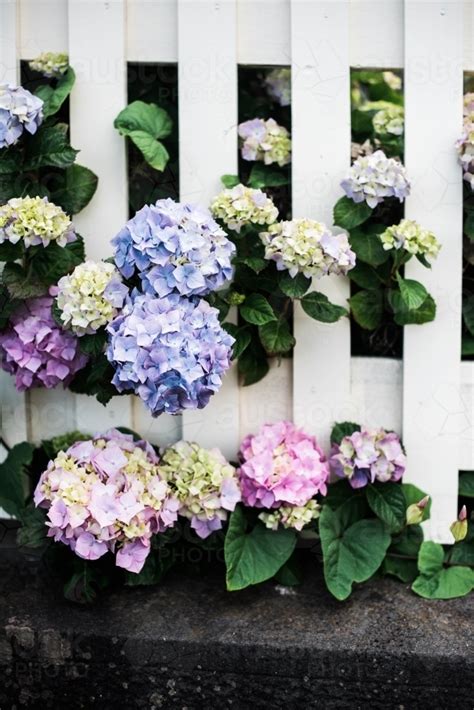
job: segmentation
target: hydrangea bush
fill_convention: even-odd
[[[216,449],[205,449],[194,443],[181,441],[160,452],[130,430],[112,430],[92,436],[72,432],[42,443],[38,449],[26,442],[16,445],[0,468],[8,471],[8,477],[0,474],[0,498],[5,509],[23,523],[17,532],[20,545],[42,547],[56,578],[63,578],[66,598],[90,603],[102,589],[126,583],[133,586],[159,584],[170,567],[194,568],[194,573],[220,572],[225,562],[227,590],[233,591],[268,580],[285,586],[299,584],[308,566],[322,565],[327,588],[339,601],[348,598],[354,585],[384,574],[397,577],[420,595],[429,598],[446,598],[466,594],[474,587],[471,555],[474,538],[465,504],[450,527],[454,545],[445,547],[432,542],[424,542],[421,524],[430,517],[430,497],[403,479],[408,461],[397,433],[367,428],[351,422],[338,422],[332,430],[329,462],[314,437],[286,420],[263,425],[259,431],[244,438],[240,448],[238,470]],[[33,501],[14,492],[27,472],[34,482]],[[331,483],[329,467],[335,474]]]

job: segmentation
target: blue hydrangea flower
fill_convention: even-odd
[[[4,148],[16,143],[25,129],[32,135],[36,132],[43,119],[43,102],[40,98],[35,96],[23,87],[2,83],[0,86],[0,148]]]
[[[109,340],[107,356],[115,369],[113,383],[119,392],[133,391],[141,398],[154,417],[164,412],[175,414],[185,409],[203,408],[207,405],[212,394],[218,391],[222,383],[222,376],[230,366],[231,350],[234,340],[221,326],[218,319],[218,311],[203,300],[184,298],[175,293],[161,299],[134,289],[122,311],[108,326]]]
[[[115,249],[115,263],[125,277],[129,278],[138,271],[144,291],[162,297],[175,293],[185,296],[201,296],[219,288],[233,276],[231,260],[236,248],[207,210],[188,204],[176,202],[169,198],[156,201],[155,205],[145,206],[132,218],[112,241]]]

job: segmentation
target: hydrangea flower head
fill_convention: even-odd
[[[317,509],[310,501],[318,493],[325,495],[329,469],[326,459],[315,439],[289,422],[282,421],[277,423],[264,425],[257,435],[248,435],[242,443],[239,454],[241,465],[238,472],[240,479],[243,503],[248,506],[269,509],[270,518],[265,513],[262,519],[268,527],[273,527],[279,523],[299,529],[316,515]]]
[[[384,107],[377,111],[373,117],[372,121],[375,132],[380,135],[390,134],[398,136],[402,135],[404,131],[404,111],[403,106],[401,106],[387,102],[387,106]]]
[[[36,387],[54,388],[60,384],[67,385],[77,371],[83,368],[87,362],[87,356],[80,352],[77,338],[71,333],[62,330],[54,320],[51,312],[53,301],[51,296],[25,300],[13,314],[6,329],[0,333],[0,363],[2,368],[15,376],[16,388],[21,391]]]
[[[291,68],[273,68],[265,77],[265,83],[269,96],[277,102],[281,106],[289,106],[291,102]]]
[[[24,130],[31,134],[35,134],[43,119],[43,101],[22,87],[4,83],[0,83],[0,148],[4,148],[15,144],[21,136]]]
[[[26,248],[41,244],[45,247],[53,241],[62,247],[77,239],[71,220],[60,207],[51,202],[45,197],[28,197],[12,198],[5,204],[0,206],[0,244],[6,241],[16,244],[21,241]]]
[[[308,219],[294,219],[290,221],[284,221],[270,225],[267,231],[259,234],[265,246],[265,258],[275,261],[278,270],[287,270],[293,278],[300,272],[307,277],[314,277],[319,278],[328,274],[345,274],[355,266],[355,254],[351,249],[346,233],[334,234],[322,223]]]
[[[300,531],[307,525],[319,517],[321,508],[315,499],[311,499],[303,506],[291,506],[283,505],[276,509],[266,512],[260,513],[258,517],[265,525],[268,529],[277,530],[280,524],[285,528],[292,528]]]
[[[429,259],[435,259],[440,251],[441,246],[433,233],[428,230],[423,229],[415,220],[404,219],[398,224],[387,228],[380,236],[384,250],[399,249],[404,249],[409,253],[415,255],[421,255],[425,256]]]
[[[280,125],[273,119],[265,119],[255,118],[239,124],[238,129],[238,133],[241,139],[241,154],[243,159],[249,161],[261,161],[268,166],[276,162],[279,166],[283,166],[289,163],[291,159],[291,140],[288,132],[286,128]]]
[[[61,320],[65,327],[69,327],[78,336],[95,333],[99,328],[107,324],[117,315],[118,311],[123,305],[128,289],[123,283],[120,274],[112,263],[87,261],[78,265],[71,274],[63,276],[58,282],[57,291],[57,303],[61,313]]]
[[[213,201],[211,205],[211,211],[214,217],[223,221],[229,229],[239,232],[243,226],[248,224],[261,225],[270,225],[278,218],[278,210],[269,197],[261,189],[253,189],[239,184],[230,189],[224,189]]]
[[[387,158],[383,151],[378,150],[373,153],[357,159],[350,168],[347,177],[342,181],[341,185],[347,196],[356,203],[366,201],[369,207],[373,208],[387,197],[396,197],[401,203],[410,194],[410,184],[407,178],[404,166],[393,158]]]
[[[115,248],[115,263],[126,279],[138,272],[142,281],[144,290],[162,297],[175,293],[187,296],[204,295],[221,287],[224,283],[232,278],[233,272],[231,260],[235,252],[235,246],[211,216],[210,211],[188,204],[176,202],[169,198],[156,201],[155,205],[145,206],[132,218],[112,241]]]
[[[203,300],[189,300],[174,294],[159,299],[147,293],[142,294],[134,290],[119,315],[107,327],[109,338],[107,357],[115,368],[115,374],[112,382],[120,392],[132,391],[139,395],[154,417],[164,412],[175,414],[185,409],[204,408],[212,395],[220,389],[223,374],[230,366],[231,350],[234,340],[221,326],[218,319],[218,311]]]
[[[406,466],[406,456],[404,452],[398,435],[394,432],[388,432],[383,429],[355,431],[349,436],[345,436],[340,443],[333,446],[331,451],[330,462],[331,471],[338,477],[347,478],[352,488],[360,488],[376,481],[383,482],[400,480],[404,474]]]
[[[229,464],[218,449],[204,449],[197,444],[181,441],[167,449],[162,456],[159,468],[160,475],[167,481],[174,495],[180,502],[179,514],[189,519],[192,527],[200,538],[206,538],[213,532],[222,528],[222,523],[227,520],[228,511],[233,511],[236,505],[242,499],[235,468]]]
[[[386,84],[394,91],[398,91],[402,88],[402,84],[401,77],[391,71],[383,71],[383,78]]]
[[[110,551],[116,555],[116,565],[134,573],[140,572],[150,551],[150,541],[153,534],[162,532],[176,523],[179,503],[173,496],[167,483],[159,476],[158,459],[151,445],[144,441],[134,441],[133,437],[113,429],[90,440],[77,442],[57,455],[41,476],[34,494],[35,505],[47,509],[48,536],[67,545],[81,558],[95,560]]]
[[[463,179],[470,184],[472,190],[474,190],[474,93],[468,93],[464,95],[463,106],[463,131],[461,136],[456,143],[459,158],[459,162],[463,169]]]
[[[58,78],[68,71],[69,63],[69,59],[67,53],[60,53],[46,52],[41,54],[33,60],[29,62],[30,69],[40,73],[47,78]]]

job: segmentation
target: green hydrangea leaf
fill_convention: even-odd
[[[26,442],[22,442],[12,447],[8,453],[7,457],[0,465],[0,507],[7,513],[19,519],[22,512],[25,507],[26,495],[27,494],[25,468],[31,464],[35,446]]]
[[[383,317],[383,293],[379,290],[362,290],[357,293],[348,300],[351,308],[351,312],[354,319],[362,328],[369,330],[374,330],[381,324]]]
[[[325,294],[313,291],[307,294],[301,298],[301,305],[305,313],[312,318],[318,321],[326,323],[333,323],[337,321],[342,317],[348,315],[348,313],[346,309],[338,305],[331,303]]]
[[[281,528],[276,531],[268,529],[259,521],[249,533],[247,529],[247,522],[242,507],[238,506],[231,515],[225,540],[224,553],[225,557],[227,590],[236,591],[272,578],[289,559],[296,545],[296,535],[294,530]]]
[[[474,471],[459,471],[459,495],[467,497],[474,497]]]
[[[285,185],[289,183],[289,180],[287,172],[282,172],[259,163],[253,165],[248,181],[248,186],[255,189],[259,189],[267,187],[275,187]]]
[[[334,208],[334,224],[347,230],[351,230],[361,224],[368,220],[372,213],[372,209],[365,202],[357,203],[345,196],[338,200]]]
[[[350,242],[352,249],[356,252],[357,262],[362,261],[374,267],[382,265],[389,259],[390,255],[389,251],[384,250],[382,242],[378,233],[371,230],[355,229],[350,233]]]
[[[367,488],[367,499],[370,506],[373,511],[389,528],[391,532],[397,532],[403,528],[406,522],[406,503],[403,491],[400,485],[395,483],[386,482],[370,484]]]
[[[279,287],[284,294],[291,298],[302,298],[311,285],[311,278],[305,277],[303,273],[298,273],[295,277],[291,277],[287,271],[281,273],[279,280]]]
[[[98,177],[93,171],[79,164],[75,164],[68,167],[61,176],[62,186],[56,188],[51,194],[51,200],[62,208],[68,215],[74,215],[78,213],[90,202],[96,191],[98,183]]]
[[[260,339],[266,351],[270,354],[277,354],[289,352],[294,346],[296,342],[290,330],[289,325],[286,319],[281,318],[277,321],[272,321],[260,327],[259,330]]]
[[[65,124],[57,124],[54,126],[41,126],[34,137],[30,137],[27,144],[27,148],[24,169],[29,170],[36,169],[47,166],[62,168],[66,168],[73,163],[78,152],[69,145],[69,141]]]
[[[272,321],[276,321],[276,316],[268,300],[262,294],[250,294],[240,307],[240,313],[244,319],[249,323],[260,326]]]
[[[356,431],[360,431],[361,429],[360,425],[353,422],[346,421],[336,423],[332,429],[330,436],[330,440],[331,444],[340,444],[343,438],[350,435]]]
[[[49,85],[44,85],[40,86],[36,89],[35,94],[44,101],[43,112],[45,119],[57,113],[71,92],[75,82],[75,74],[73,68],[69,67],[65,73],[58,79],[56,89]]]
[[[222,176],[221,177],[221,181],[225,188],[231,189],[240,183],[239,176],[237,175],[226,174]]]
[[[456,566],[444,567],[445,554],[442,545],[427,540],[421,544],[418,561],[418,567],[420,574],[412,584],[412,589],[420,596],[430,599],[449,599],[467,595],[474,587],[474,569],[464,566]]]
[[[234,337],[235,341],[233,348],[233,359],[236,359],[240,357],[249,345],[251,341],[251,333],[247,326],[240,327],[231,323],[223,323],[223,326],[228,333]]]
[[[399,286],[402,299],[404,303],[409,310],[417,310],[424,302],[428,295],[426,288],[420,283],[414,280],[402,278],[397,272],[396,278]]]
[[[165,110],[152,103],[146,103],[142,101],[134,101],[119,113],[114,122],[114,126],[121,135],[128,136],[142,153],[146,161],[156,170],[163,171],[169,159],[169,155],[166,149],[158,140],[166,137],[172,132],[172,123],[171,119]]]

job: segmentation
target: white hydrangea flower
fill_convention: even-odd
[[[402,82],[401,77],[390,71],[383,72],[383,77],[385,82],[392,90],[396,91],[400,90],[402,86]]]
[[[393,104],[389,104],[389,106],[378,111],[373,117],[372,122],[376,133],[380,135],[389,134],[399,136],[403,134],[404,130],[404,107]]]
[[[441,246],[435,236],[431,231],[422,228],[415,220],[403,219],[399,224],[388,227],[381,235],[381,239],[385,250],[398,249],[404,249],[411,254],[416,255],[423,255],[430,259],[436,258],[440,250]]]
[[[78,336],[95,333],[100,327],[104,326],[112,320],[122,306],[128,290],[124,284],[118,271],[112,263],[87,261],[78,265],[71,274],[62,277],[58,283],[57,303],[61,313],[61,320],[65,327],[69,327]]]
[[[298,272],[302,273],[307,277],[319,278],[328,274],[345,274],[355,266],[355,254],[351,249],[346,233],[333,234],[325,224],[309,219],[295,219],[272,224],[266,232],[262,232],[260,236],[265,246],[265,258],[275,261],[278,270],[288,270],[291,277],[295,277]]]
[[[29,67],[33,70],[38,72],[49,78],[53,77],[57,78],[64,74],[68,70],[69,64],[69,56],[65,53],[60,53],[46,52],[41,54],[33,60],[29,62]]]
[[[77,240],[71,220],[60,207],[51,202],[47,198],[35,197],[25,197],[23,198],[12,198],[5,204],[0,206],[0,243],[7,241],[15,244],[21,240],[26,248],[41,244],[45,247],[51,242],[55,242],[63,248],[67,243]]]
[[[229,229],[239,232],[245,224],[267,225],[272,224],[278,218],[278,210],[269,197],[261,189],[253,189],[239,184],[232,188],[223,190],[213,201],[211,205],[211,211],[214,217],[222,220]]]
[[[366,201],[369,207],[373,208],[387,197],[397,197],[401,203],[410,192],[411,185],[406,175],[406,171],[403,165],[395,159],[387,157],[382,150],[378,150],[372,154],[357,159],[350,168],[346,178],[341,182],[341,186],[348,197],[356,203]]]
[[[300,531],[313,520],[317,519],[320,514],[320,507],[316,500],[312,499],[303,506],[282,506],[277,509],[260,513],[258,517],[264,523],[266,527],[273,530],[277,530],[280,523],[285,528],[292,528]]]
[[[261,161],[268,166],[276,162],[280,167],[289,163],[291,159],[291,140],[288,131],[285,127],[279,125],[275,120],[271,118],[267,120],[256,118],[251,120],[241,123],[238,128],[239,135],[242,140],[241,154],[243,159],[249,161]]]
[[[265,78],[265,83],[269,96],[279,103],[280,106],[288,106],[291,102],[291,68],[275,68],[269,72]]]

